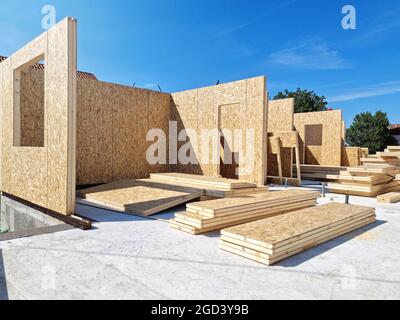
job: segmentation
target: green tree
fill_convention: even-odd
[[[294,98],[295,109],[295,113],[311,112],[320,111],[327,111],[327,102],[325,96],[319,96],[312,91],[302,90],[299,87],[296,91],[292,92],[286,90],[275,95],[274,99]]]
[[[389,125],[390,123],[386,113],[378,110],[374,115],[369,112],[361,113],[356,115],[351,125],[346,132],[346,142],[351,146],[355,146],[369,148],[370,153],[375,153],[383,150],[389,145],[393,145],[397,144],[393,137],[390,134]]]

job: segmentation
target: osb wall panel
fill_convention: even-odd
[[[342,147],[342,161],[341,165],[349,167],[354,166],[358,166],[361,164],[361,160],[362,154],[361,148],[357,147]]]
[[[77,185],[92,184],[112,181],[113,169],[112,165],[113,153],[113,105],[112,94],[113,88],[111,84],[90,80],[82,79],[78,79],[77,86]]]
[[[284,99],[270,100],[268,103],[268,132],[273,133],[279,131],[292,131],[293,129],[294,102],[294,98],[287,98],[289,99]]]
[[[238,179],[238,173],[237,171],[240,166],[240,158],[239,146],[235,145],[236,141],[234,141],[233,137],[225,137],[222,130],[221,149],[220,174],[224,177],[234,179]],[[225,129],[229,129],[233,133],[235,129],[241,129],[241,119],[242,111],[240,107],[240,104],[236,103],[237,104],[231,104],[221,105],[219,108],[219,127]],[[241,143],[245,143],[245,140],[243,136]]]
[[[3,114],[2,121],[2,134],[3,150],[1,162],[2,180],[2,191],[9,193],[38,205],[63,214],[70,214],[74,212],[75,178],[74,174],[75,168],[75,142],[73,138],[74,128],[75,99],[74,95],[76,74],[76,21],[71,18],[67,18],[28,44],[5,61],[0,64],[0,70],[3,75],[1,100],[0,101]],[[45,93],[44,108],[45,112],[44,131],[44,147],[13,147],[14,115],[13,105],[14,85],[13,74],[15,69],[22,69],[30,65],[34,59],[44,56],[45,53],[45,82],[44,87]]]
[[[195,129],[199,133],[204,129],[222,129],[221,124],[231,129],[237,126],[237,113],[229,117],[226,112],[220,112],[226,105],[236,105],[241,115],[240,118],[241,123],[240,128],[254,128],[255,143],[254,148],[255,155],[252,174],[246,175],[242,175],[238,178],[262,184],[265,184],[266,152],[266,123],[267,119],[266,100],[266,90],[265,77],[258,77],[250,79],[177,93],[172,94],[173,102],[173,113],[180,123],[180,128],[188,128]],[[196,154],[199,164],[195,166],[177,166],[178,173],[184,170],[192,169],[194,173],[217,176],[220,172],[220,166],[213,164],[202,164],[202,158],[201,149],[198,149]]]
[[[170,171],[169,164],[161,164],[149,165],[146,159],[146,149],[154,142],[146,142],[147,131],[152,128],[161,129],[168,135],[168,124],[170,116],[170,95],[137,88],[126,87],[104,82],[78,78],[77,83],[77,152],[76,159],[77,185],[104,183],[123,178],[147,178],[150,172],[165,172]],[[43,96],[40,92],[44,77],[44,71],[32,69],[23,80],[23,90],[21,90],[21,118],[21,139],[22,145],[33,146],[43,142],[40,137],[40,131],[43,135],[44,129],[39,126],[43,121]],[[168,143],[166,147],[168,153]]]
[[[44,146],[44,74],[43,70],[29,69],[21,73],[20,106],[21,136],[21,146]]]
[[[168,135],[168,123],[170,116],[171,96],[167,94],[87,79],[79,79],[77,93],[77,185],[104,183],[129,178],[133,179],[148,177],[151,172],[163,172],[170,171],[168,164],[160,164],[150,165],[146,158],[146,150],[153,142],[146,142],[147,132],[151,129],[161,129]]]
[[[285,148],[281,147],[280,149],[281,157],[282,173],[282,177],[291,177],[292,175],[292,164],[291,166],[292,158],[292,149],[290,148]],[[269,147],[269,143],[267,149],[268,153],[268,157],[267,168],[268,176],[273,177],[278,177],[279,173],[277,155],[271,151]]]
[[[148,124],[148,129],[161,129],[165,132],[167,139],[166,150],[166,154],[167,164],[157,164],[151,165],[147,171],[150,173],[161,172],[166,172],[170,171],[170,167],[168,163],[168,157],[169,143],[168,139],[169,129],[169,123],[171,116],[171,103],[172,99],[169,94],[162,94],[158,92],[148,91],[149,93]],[[149,147],[153,142],[148,142]]]
[[[176,123],[178,129],[172,135],[178,135],[182,130],[191,129],[198,132],[198,90],[187,91],[173,94],[171,104],[171,121]],[[174,157],[170,156],[171,169],[176,172],[198,174],[204,174],[204,173],[200,165],[199,153],[196,154],[196,163],[186,164],[187,165],[182,164],[177,161],[177,152]],[[172,150],[177,150],[186,143],[178,140],[175,146],[171,146]]]
[[[322,161],[322,148],[321,146],[317,146],[309,145],[305,147],[305,162],[306,164],[315,165],[320,165],[320,164]]]
[[[322,145],[320,165],[324,165],[341,166],[342,132],[342,110],[334,110],[332,111],[328,111],[304,113],[298,113],[294,115],[294,124],[295,128],[299,134],[300,140],[299,138],[300,150],[303,150],[300,153],[302,163],[304,163],[305,155],[305,125],[314,125],[321,124],[323,127]]]
[[[293,130],[294,101],[294,98],[290,98],[286,99],[268,100],[268,114],[267,131],[270,133],[276,134],[283,131],[289,132]],[[281,157],[282,173],[283,177],[292,177],[292,149],[281,146]],[[267,176],[279,176],[277,157],[267,148],[268,157]]]

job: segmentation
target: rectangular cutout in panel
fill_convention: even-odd
[[[315,124],[311,125],[305,125],[305,145],[308,146],[322,146],[323,136],[323,125],[321,124]]]
[[[45,112],[44,103],[44,75],[43,71],[44,67],[43,58],[43,54],[29,63],[13,71],[13,78],[13,147],[44,147],[44,116]]]

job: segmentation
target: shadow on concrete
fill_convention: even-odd
[[[132,213],[124,212],[92,203],[88,201],[79,200],[76,207],[77,215],[92,220],[94,223],[109,222],[140,221],[149,221],[153,220],[159,221],[168,222],[169,219],[173,218],[176,211],[183,211],[181,210],[167,210],[160,213],[149,216],[144,216]]]
[[[299,265],[317,256],[338,246],[354,238],[387,222],[382,220],[376,220],[375,222],[363,227],[323,243],[315,247],[309,249],[305,251],[299,253],[286,259],[281,262],[279,262],[274,266],[289,267],[294,267]]]
[[[9,299],[8,295],[6,279],[5,270],[5,268],[2,254],[2,250],[0,248],[0,300],[7,300]]]

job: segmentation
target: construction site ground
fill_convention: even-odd
[[[400,241],[400,203],[393,204],[379,203],[373,198],[350,196],[350,204],[376,207],[377,219],[375,223],[315,247],[269,267],[218,249],[219,232],[195,236],[168,227],[168,220],[175,212],[185,210],[184,205],[148,218],[123,214],[77,203],[77,214],[96,220],[91,231],[74,229],[43,235],[0,242],[0,299],[400,299],[400,256],[398,248]],[[327,193],[325,197],[318,200],[319,205],[331,201],[344,202],[344,195]],[[307,184],[307,187],[321,189],[318,185]],[[271,190],[282,189],[272,186]]]

